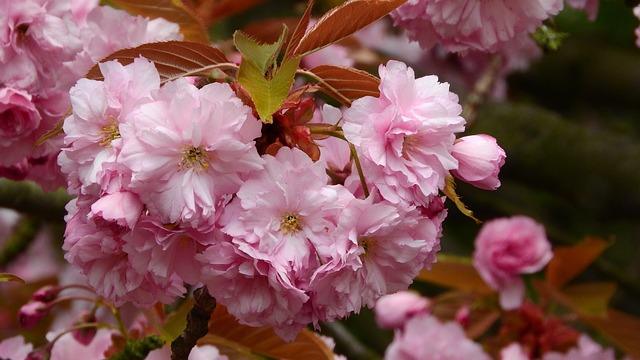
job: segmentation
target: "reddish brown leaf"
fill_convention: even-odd
[[[432,270],[423,269],[416,279],[422,281],[433,283],[442,286],[475,293],[480,294],[488,294],[494,291],[489,288],[473,266],[470,260],[465,258],[441,255],[438,256],[438,262],[432,265]]]
[[[548,283],[556,287],[560,287],[567,283],[586,269],[611,243],[598,238],[586,238],[574,246],[560,247],[554,248],[554,255],[547,267],[546,272],[546,278]]]
[[[636,359],[640,359],[640,318],[614,310],[609,310],[605,317],[582,317],[581,319],[602,333],[606,337],[621,348],[625,353]]]
[[[112,3],[134,15],[139,15],[152,18],[161,18],[176,23],[180,26],[180,30],[186,40],[208,43],[209,41],[204,23],[197,14],[180,0],[111,0]]]
[[[470,306],[471,310],[469,314],[468,323],[463,326],[469,338],[476,338],[484,334],[500,317],[500,312],[497,308],[491,307],[483,307],[473,306],[481,299],[480,295],[467,292],[459,292],[454,291],[445,293],[433,298],[433,315],[437,317],[442,321],[453,321],[461,308]]]
[[[203,18],[206,24],[210,24],[214,22],[234,15],[262,3],[265,0],[202,0],[198,1],[191,1],[194,5],[195,10],[201,18]]]
[[[291,53],[299,44],[305,34],[310,21],[310,17],[312,8],[314,4],[314,0],[310,0],[308,4],[307,8],[305,12],[302,16],[297,24],[289,42],[286,48],[284,58],[287,59],[290,57]]]
[[[141,56],[155,63],[157,69],[163,82],[169,81],[181,76],[190,75],[207,75],[219,64],[229,63],[229,61],[221,51],[211,46],[204,44],[192,42],[172,41],[146,44],[134,48],[121,50],[110,55],[101,61],[102,62],[113,60],[117,60],[124,65],[132,63],[134,59]],[[104,79],[97,64],[86,75],[87,79],[102,80]],[[229,67],[234,67],[230,63]]]
[[[318,50],[324,47],[334,43],[352,34],[386,15],[407,1],[405,0],[350,0],[343,4],[332,9],[324,15],[307,31],[291,54],[291,56],[304,55]]]
[[[328,65],[322,65],[311,69],[305,73],[317,81],[321,89],[328,94],[345,105],[349,105],[354,100],[366,96],[380,97],[380,93],[378,88],[381,80],[367,72],[353,68]]]
[[[237,320],[227,312],[225,307],[218,304],[211,318],[209,330],[209,334],[199,340],[199,344],[212,344],[219,348],[222,353],[233,356],[242,355],[250,357],[260,354],[279,359],[333,360],[333,353],[321,339],[310,330],[303,329],[292,343],[288,343],[278,337],[270,327],[251,327],[239,324]]]

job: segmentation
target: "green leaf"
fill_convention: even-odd
[[[251,95],[260,118],[265,123],[273,123],[272,114],[279,109],[286,98],[293,83],[295,75],[300,59],[298,56],[287,60],[279,68],[275,70],[271,79],[266,78],[261,70],[251,61],[243,61],[240,66],[237,80],[247,91]]]
[[[13,274],[9,273],[0,273],[0,282],[6,282],[10,281],[17,282],[24,284],[27,283],[23,279]]]
[[[137,340],[133,339],[129,339],[122,350],[118,353],[108,358],[108,360],[144,360],[150,352],[163,346],[166,342],[156,335],[150,335],[142,339]]]
[[[466,216],[474,220],[477,224],[481,224],[482,222],[474,216],[472,210],[468,209],[459,196],[455,190],[455,181],[453,177],[449,177],[446,181],[446,185],[444,189],[443,188],[443,193],[451,200],[452,200],[460,212],[461,212]]]
[[[260,71],[263,74],[274,65],[278,54],[284,42],[287,32],[287,28],[283,24],[284,28],[278,40],[272,44],[261,44],[244,33],[240,31],[236,31],[233,36],[234,45],[242,55],[243,61],[248,60],[252,62]]]
[[[608,310],[608,306],[610,301],[617,289],[617,284],[610,282],[593,282],[570,286],[562,290],[562,291],[571,301],[578,311],[583,314],[595,316],[606,316]]]
[[[193,306],[194,302],[193,298],[189,298],[182,303],[177,309],[169,314],[164,321],[164,323],[158,328],[158,332],[162,339],[169,343],[181,335],[186,326],[187,315]]]

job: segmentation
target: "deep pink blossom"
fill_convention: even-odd
[[[481,346],[468,338],[460,325],[454,322],[441,323],[437,318],[426,314],[409,319],[402,330],[396,330],[394,339],[385,352],[385,360],[413,360],[432,359],[455,360],[490,360],[491,358],[483,351]]]
[[[498,145],[496,139],[491,136],[484,134],[466,136],[458,139],[454,144],[452,154],[458,161],[458,168],[452,171],[453,175],[462,180],[482,189],[493,190],[497,189],[501,185],[498,176],[500,169],[504,164],[506,155],[504,150]]]
[[[389,329],[402,328],[409,319],[417,315],[426,314],[430,305],[430,301],[426,298],[416,293],[409,291],[401,291],[396,293],[382,296],[378,300],[375,305],[375,315],[376,321],[379,327]]]
[[[523,0],[515,2],[508,0],[485,1],[471,0],[411,0],[391,13],[395,23],[407,29],[408,36],[413,40],[419,42],[422,47],[428,49],[439,43],[448,51],[463,53],[469,50],[477,50],[491,52],[498,52],[507,42],[517,39],[523,40],[552,15],[556,15],[563,7],[563,0]]]
[[[34,143],[38,136],[43,135],[37,131],[43,118],[32,101],[32,96],[25,91],[7,87],[0,87],[0,148],[3,154],[0,158],[0,165],[4,166],[8,166],[18,162],[32,152]]]
[[[381,79],[379,99],[368,96],[356,100],[349,109],[345,110],[343,128],[345,136],[358,150],[367,180],[374,184],[384,198],[394,203],[415,203],[426,206],[444,185],[449,170],[457,168],[458,162],[451,154],[455,137],[454,133],[464,131],[465,120],[460,116],[461,110],[457,96],[449,91],[448,84],[438,82],[437,76],[427,76],[416,79],[413,70],[402,63],[390,60],[386,66],[381,65],[379,69]]]
[[[501,218],[486,222],[475,239],[475,248],[473,256],[473,264],[487,284],[493,288],[500,291],[500,305],[507,310],[518,308],[522,303],[525,293],[524,282],[519,275],[533,273],[540,270],[548,263],[552,256],[551,245],[546,236],[544,226],[525,216],[516,216],[509,218]]]
[[[252,140],[260,136],[261,123],[253,116],[250,108],[243,104],[228,84],[214,83],[198,89],[183,77],[163,86],[154,97],[155,101],[141,105],[127,115],[126,122],[120,128],[123,144],[119,159],[131,172],[130,189],[138,194],[149,210],[166,223],[183,223],[195,228],[206,230],[211,228],[219,215],[220,210],[252,172],[262,167],[262,162]]]

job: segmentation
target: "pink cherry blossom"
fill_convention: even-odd
[[[640,47],[640,26],[639,26],[635,29],[636,41],[636,46],[639,47]],[[632,9],[635,16],[639,19],[640,19],[640,5],[638,5]]]
[[[108,350],[112,343],[112,335],[116,331],[109,329],[98,329],[95,335],[89,344],[82,344],[75,339],[72,333],[68,333],[61,336],[52,346],[50,360],[76,359],[85,359],[89,360],[94,359],[101,359],[105,358],[104,352]],[[47,334],[48,341],[51,340],[58,335],[55,331]]]
[[[594,341],[586,334],[581,334],[579,338],[577,347],[571,348],[566,353],[550,352],[543,355],[542,360],[616,360],[615,351],[613,348],[604,348]]]
[[[346,138],[355,145],[360,154],[366,179],[374,184],[384,198],[394,203],[415,203],[426,206],[444,185],[449,170],[457,168],[458,162],[451,154],[455,137],[454,133],[464,131],[465,120],[460,116],[461,110],[457,96],[449,91],[448,83],[439,83],[436,76],[427,76],[416,79],[413,70],[402,63],[390,60],[386,66],[381,65],[379,69],[381,79],[379,99],[368,96],[354,101],[351,107],[345,111],[343,129]]]
[[[583,10],[587,15],[590,21],[594,21],[597,17],[598,13],[600,0],[566,0],[567,4],[571,7],[576,9]]]
[[[465,332],[459,324],[454,322],[441,323],[437,318],[426,314],[408,319],[403,329],[396,331],[393,341],[385,352],[385,360],[413,360],[432,359],[455,360],[488,360],[492,359],[482,349],[480,345],[467,338]]]
[[[99,295],[111,301],[117,306],[130,302],[139,307],[149,307],[159,301],[169,303],[173,301],[176,296],[181,296],[185,290],[181,281],[177,276],[160,277],[132,262],[130,257],[124,249],[126,242],[124,238],[129,232],[126,228],[96,216],[88,217],[89,211],[86,206],[95,200],[81,196],[70,202],[67,206],[69,213],[66,218],[67,224],[63,248],[66,252],[65,258],[86,277],[89,285],[94,288]]]
[[[475,249],[473,255],[473,264],[487,284],[493,288],[500,291],[500,305],[507,310],[518,308],[522,303],[525,293],[524,283],[519,275],[533,273],[539,271],[548,263],[552,256],[551,245],[546,236],[544,226],[525,216],[516,216],[509,218],[501,218],[486,222],[475,239]]]
[[[419,42],[422,47],[428,49],[439,43],[448,51],[463,53],[469,50],[477,50],[491,52],[497,52],[508,42],[514,39],[520,39],[524,40],[527,34],[531,33],[552,15],[556,15],[563,7],[563,0],[524,0],[516,2],[509,0],[486,1],[468,0],[411,0],[391,13],[395,23],[407,29],[408,36],[413,40]]]
[[[382,328],[391,329],[403,327],[406,322],[411,318],[415,316],[427,313],[430,303],[428,299],[416,293],[409,291],[401,291],[396,293],[382,296],[377,301],[375,307],[375,313],[376,323]]]
[[[36,132],[40,125],[42,117],[32,101],[32,96],[28,93],[22,90],[5,87],[0,87],[0,145],[3,155],[0,159],[0,165],[4,166],[8,166],[18,162],[32,152],[34,142],[41,133]]]
[[[260,136],[261,123],[253,116],[250,108],[244,105],[228,84],[214,83],[199,89],[183,78],[162,86],[155,97],[155,101],[141,105],[127,115],[126,122],[120,128],[123,144],[119,160],[131,170],[130,189],[139,194],[148,209],[166,223],[183,223],[202,230],[210,229],[218,218],[220,210],[252,172],[262,167],[262,162],[252,140]]]
[[[459,167],[451,172],[454,176],[479,188],[490,190],[495,190],[501,185],[498,176],[500,169],[504,164],[506,155],[504,151],[497,143],[496,139],[491,136],[483,134],[462,137],[454,143],[452,154],[459,162]]]
[[[17,360],[25,360],[27,356],[33,349],[33,345],[29,343],[25,343],[24,339],[21,335],[8,338],[4,339],[0,341],[0,358],[6,359]]]
[[[74,193],[83,193],[120,190],[117,184],[115,189],[111,188],[114,183],[128,182],[127,169],[116,161],[122,145],[120,128],[125,119],[126,115],[142,103],[151,101],[151,92],[160,89],[160,79],[154,64],[143,58],[136,58],[133,63],[125,66],[116,61],[99,64],[105,81],[82,79],[70,90],[73,115],[65,119],[63,128],[65,132],[65,145],[59,157],[59,164],[69,180],[69,192]]]
[[[314,307],[321,318],[333,319],[343,317],[364,306],[373,307],[377,299],[383,295],[406,289],[421,270],[435,261],[435,255],[440,248],[440,219],[433,220],[425,216],[416,208],[399,208],[385,201],[373,203],[374,195],[365,200],[353,199],[341,213],[335,235],[334,256],[318,269],[311,282]]]

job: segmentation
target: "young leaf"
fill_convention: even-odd
[[[314,0],[310,0],[308,4],[305,12],[300,19],[296,26],[291,38],[285,51],[284,59],[290,58],[291,53],[298,45],[305,34],[307,28],[309,24],[310,20],[311,11],[314,4]]]
[[[333,360],[333,353],[316,334],[307,329],[303,329],[292,343],[288,343],[278,337],[270,327],[251,327],[239,324],[237,320],[227,312],[225,307],[218,304],[211,318],[209,326],[209,334],[199,340],[199,344],[209,344],[214,345],[220,349],[221,353],[229,356],[238,355],[245,355],[241,358],[262,358],[260,355],[278,359]]]
[[[455,190],[455,181],[453,177],[449,177],[446,181],[446,185],[443,192],[448,198],[452,200],[460,212],[461,212],[466,216],[474,220],[477,224],[481,224],[482,222],[474,216],[472,211],[468,209],[459,196]]]
[[[179,24],[181,32],[187,40],[205,43],[209,43],[205,25],[196,13],[187,6],[180,0],[111,0],[112,3],[120,7],[133,15],[139,15],[152,18],[161,18]]]
[[[252,61],[243,61],[240,66],[237,80],[247,91],[250,94],[260,118],[264,123],[272,123],[272,114],[279,109],[286,98],[293,83],[295,74],[299,63],[300,58],[292,58],[284,62],[276,71],[271,79],[265,78],[263,73]]]
[[[275,61],[285,39],[287,32],[287,28],[284,27],[278,40],[272,44],[260,44],[240,31],[236,31],[233,36],[234,44],[238,51],[242,54],[243,60],[248,60],[258,67],[261,73],[263,74],[274,65]]]
[[[471,259],[449,255],[439,254],[437,263],[432,264],[432,270],[423,269],[416,278],[416,280],[428,282],[450,288],[482,294],[488,294],[493,292],[480,276],[472,264]]]
[[[338,41],[352,34],[386,15],[407,1],[405,0],[350,0],[343,4],[332,9],[324,15],[307,31],[291,54],[292,57],[298,55],[303,56],[321,49]]]
[[[614,294],[617,289],[617,284],[610,282],[592,282],[569,286],[562,290],[579,312],[585,314],[595,316],[606,316],[609,303]]]
[[[621,348],[626,354],[636,359],[640,358],[640,318],[614,310],[609,310],[605,317],[581,317],[582,320],[599,331],[606,337]]]
[[[9,273],[0,273],[0,283],[9,281],[18,282],[23,284],[27,283],[23,279],[13,274]]]
[[[303,73],[313,78],[318,84],[322,90],[343,104],[349,106],[353,100],[366,96],[380,97],[379,89],[380,79],[367,72],[353,68],[328,65],[322,65],[311,69]]]
[[[102,62],[113,60],[118,60],[121,64],[126,65],[133,62],[134,59],[141,56],[155,63],[155,65],[160,75],[162,82],[170,81],[182,76],[200,75],[205,76],[209,74],[214,68],[236,68],[235,64],[231,64],[224,54],[219,50],[209,45],[194,42],[172,41],[167,42],[163,42],[144,44],[134,48],[120,50],[110,55],[101,61]],[[104,78],[100,71],[99,67],[96,63],[89,71],[85,77],[96,80],[103,80]]]
[[[553,252],[554,254],[546,269],[546,279],[549,284],[558,288],[562,286],[584,271],[610,244],[610,243],[598,238],[589,237],[575,245],[555,248]]]

